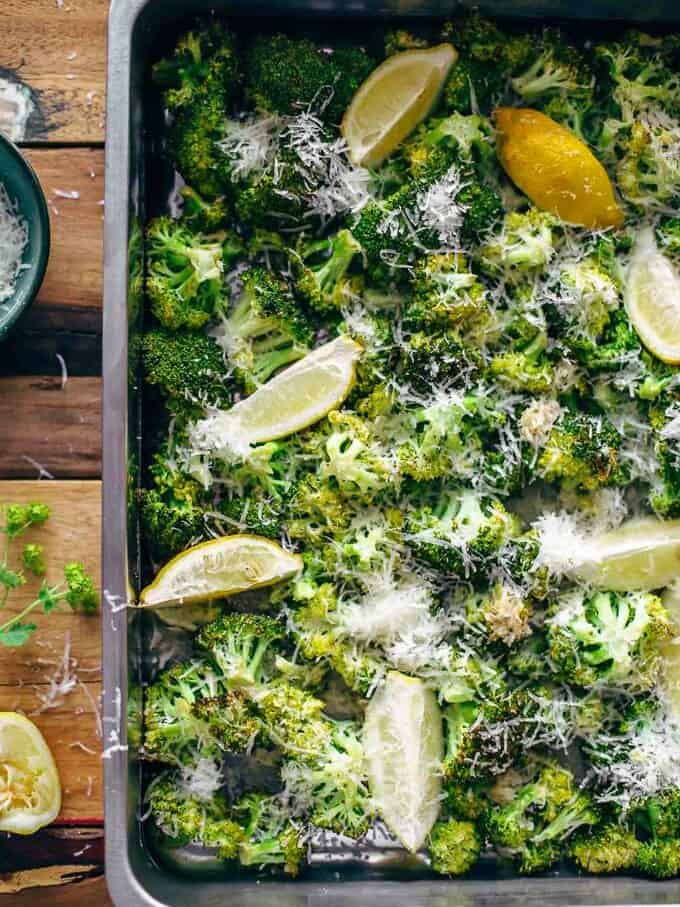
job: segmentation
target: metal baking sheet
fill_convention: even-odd
[[[104,677],[103,718],[105,757],[106,868],[110,893],[117,907],[218,907],[317,907],[472,907],[556,907],[560,905],[679,905],[680,885],[635,879],[579,877],[567,869],[549,878],[502,878],[494,861],[480,862],[475,878],[449,881],[430,877],[424,858],[410,858],[379,839],[358,850],[337,841],[314,842],[310,871],[299,881],[258,881],[216,873],[212,854],[187,848],[155,859],[141,830],[142,769],[134,749],[139,738],[138,691],[142,672],[172,654],[172,645],[184,645],[182,635],[163,632],[160,637],[150,615],[138,620],[125,606],[138,587],[141,569],[134,497],[140,458],[143,419],[135,354],[142,307],[139,285],[143,256],[141,227],[149,211],[159,210],[156,132],[159,122],[158,105],[149,103],[148,76],[150,63],[171,46],[178,33],[195,15],[212,11],[234,17],[314,18],[447,16],[466,5],[433,0],[176,0],[113,0],[109,19],[106,169],[103,436],[104,441],[103,500]],[[494,16],[680,24],[680,0],[492,0],[473,5]]]

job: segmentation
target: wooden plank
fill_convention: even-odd
[[[50,505],[51,515],[46,523],[29,531],[10,546],[10,567],[17,565],[24,541],[37,542],[43,545],[48,566],[47,581],[52,585],[62,581],[64,562],[80,560],[98,584],[101,571],[100,530],[101,524],[101,483],[97,481],[42,481],[1,481],[0,486],[0,506],[36,500]],[[67,638],[70,643],[70,655],[76,666],[76,673],[85,682],[99,681],[101,666],[100,624],[98,616],[90,617],[75,613],[67,608],[35,619],[40,628],[28,643],[17,649],[0,648],[0,686],[18,686],[34,691],[34,703],[28,707],[33,711],[40,705],[36,692],[45,692],[44,685],[62,660]],[[12,591],[9,607],[3,614],[16,613],[35,599],[41,580],[29,576],[25,585]],[[11,694],[5,689],[2,693],[4,699]]]
[[[36,171],[48,201],[52,239],[50,258],[44,281],[36,301],[19,323],[20,330],[77,331],[101,333],[103,208],[104,188],[104,149],[32,149],[25,152]],[[63,198],[58,193],[77,194],[78,198]]]
[[[70,378],[62,389],[61,379],[43,377],[31,378],[0,378],[0,422],[3,426],[3,443],[0,447],[0,478],[37,478],[37,469],[26,457],[40,463],[56,478],[98,478],[101,474],[101,380],[97,378]]]
[[[66,697],[62,705],[38,714],[34,713],[37,702],[35,689],[29,685],[21,687],[0,687],[0,711],[20,711],[32,718],[43,734],[55,758],[62,784],[62,806],[57,822],[70,821],[80,824],[100,822],[103,815],[101,741],[97,730],[98,722],[93,709],[93,702],[97,702],[100,690],[99,683],[88,683],[83,686],[79,685]]]
[[[104,863],[104,830],[102,825],[85,827],[61,826],[52,825],[42,829],[31,836],[29,841],[23,836],[0,833],[0,874],[49,866],[80,866]]]
[[[62,820],[97,821],[102,815],[99,698],[101,662],[100,649],[100,616],[83,616],[64,609],[34,618],[39,628],[31,641],[19,649],[0,648],[0,710],[19,710],[32,717],[45,736],[59,768],[63,791]],[[52,514],[44,526],[33,529],[10,549],[10,566],[15,563],[24,540],[44,544],[48,567],[47,580],[51,585],[59,582],[65,561],[80,560],[98,581],[100,570],[101,482],[0,482],[0,504],[19,503],[37,499],[50,505]],[[71,692],[48,699],[55,707],[45,708],[49,688],[47,681],[63,661],[67,639],[70,645],[68,667],[77,682]],[[35,577],[12,593],[12,602],[3,614],[15,613],[35,597],[40,582]]]
[[[106,888],[105,880],[102,875],[80,881],[78,879],[82,869],[64,868],[55,868],[52,874],[48,871],[32,871],[12,874],[6,882],[9,886],[14,881],[14,889],[8,889],[22,894],[14,894],[11,901],[11,907],[44,907],[46,900],[44,887],[54,885],[59,887],[50,887],[49,896],[49,907],[113,907]],[[2,903],[10,907],[10,902],[6,901]],[[70,880],[72,884],[60,884]]]
[[[94,377],[101,374],[102,334],[47,330],[26,331],[16,328],[3,343],[0,364],[0,376],[35,375],[57,377],[61,377],[61,368],[58,356],[62,356],[66,365],[70,377]],[[67,310],[66,320],[76,313],[72,310]]]
[[[24,85],[30,90],[34,108],[24,131],[17,137],[23,141],[102,142],[104,138],[107,0],[3,0],[0,11],[0,59],[3,69],[0,77]],[[16,125],[11,105],[6,105],[3,112],[10,125]]]
[[[84,901],[74,902],[71,897],[72,886],[80,884],[83,880],[93,876],[100,877],[101,869],[98,865],[81,866],[74,865],[54,865],[7,873],[0,876],[0,894],[12,895],[11,905],[24,904],[33,904],[44,903],[46,896],[42,889],[49,888],[49,901],[50,905],[63,904],[85,903]],[[54,892],[61,893],[62,897],[55,897]]]

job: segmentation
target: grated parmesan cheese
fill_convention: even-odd
[[[417,196],[417,207],[422,226],[435,232],[442,245],[451,248],[457,248],[459,244],[459,237],[467,207],[457,202],[457,197],[464,186],[458,169],[454,164],[443,177]]]
[[[186,793],[204,802],[212,799],[223,783],[223,778],[221,766],[211,759],[201,756],[192,764],[182,767],[181,772],[181,784]]]
[[[64,647],[62,657],[53,674],[47,678],[49,686],[46,693],[36,687],[36,694],[40,704],[33,714],[40,714],[48,710],[57,708],[63,704],[66,697],[75,689],[79,682],[75,670],[76,662],[71,656],[71,632],[67,630],[65,634]]]
[[[12,297],[18,275],[27,265],[22,264],[23,255],[28,241],[28,227],[25,220],[19,213],[16,205],[11,199],[4,184],[0,180],[0,303],[5,301]]]
[[[533,528],[538,531],[539,549],[534,565],[535,571],[545,566],[551,574],[558,576],[566,574],[576,566],[582,559],[585,543],[584,535],[578,526],[574,517],[563,511],[559,513],[550,512],[542,514],[533,524]]]

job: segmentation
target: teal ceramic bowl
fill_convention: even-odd
[[[49,255],[50,241],[50,231],[48,210],[46,200],[35,172],[16,146],[0,134],[0,180],[4,185],[10,198],[16,206],[19,214],[25,219],[28,227],[28,241],[23,254],[23,264],[27,266],[18,273],[13,295],[0,304],[0,341],[4,338],[21,314],[28,308],[38,292],[44,276]]]

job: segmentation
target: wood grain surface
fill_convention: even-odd
[[[14,884],[14,888],[8,890],[19,892],[4,898],[2,902],[3,907],[44,907],[47,899],[50,907],[112,907],[104,879],[101,875],[101,868],[98,868],[96,877],[82,880],[82,867],[65,866],[19,872],[1,877],[6,885]],[[49,892],[42,886],[50,886]]]
[[[18,649],[0,647],[0,710],[21,711],[30,716],[42,731],[55,757],[62,781],[63,799],[59,821],[98,822],[103,812],[101,789],[101,726],[99,707],[101,665],[99,616],[89,617],[66,610],[35,616],[38,628],[31,641]],[[0,482],[0,505],[37,500],[49,504],[52,512],[47,524],[29,531],[21,540],[43,543],[48,564],[47,580],[52,585],[60,581],[65,561],[82,561],[93,577],[99,578],[101,568],[99,535],[101,482],[5,482]],[[62,668],[68,651],[67,671],[75,680],[74,689],[63,696],[50,697],[50,680]],[[35,598],[40,580],[32,579],[14,592],[7,613],[16,612]],[[21,542],[10,548],[10,565],[14,564],[21,551]],[[46,710],[45,704],[55,704]]]
[[[30,89],[35,109],[22,140],[34,142],[65,142],[98,143],[104,140],[107,0],[2,0],[0,7],[0,78],[18,81]]]
[[[0,0],[0,130],[15,132],[39,178],[49,204],[52,242],[49,266],[39,296],[0,349],[0,417],[3,427],[0,469],[0,503],[44,499],[54,508],[49,524],[31,535],[47,547],[52,581],[67,560],[81,559],[96,578],[100,572],[100,481],[101,467],[101,434],[100,429],[103,194],[107,0]],[[18,709],[31,716],[42,730],[54,754],[62,778],[63,804],[58,822],[28,838],[0,834],[0,907],[31,907],[48,903],[53,907],[110,907],[103,876],[103,815],[99,723],[101,615],[89,618],[66,611],[38,616],[39,631],[27,645],[16,650],[0,649],[0,709]],[[54,673],[63,662],[66,645],[70,646],[69,668],[79,680],[54,708],[43,710]],[[17,91],[29,97],[34,109],[23,129],[8,98]],[[31,600],[35,582],[18,590],[7,614]],[[32,461],[40,464],[58,480],[37,482],[39,470]],[[69,379],[62,389],[62,359]]]
[[[56,377],[13,377],[0,379],[0,422],[3,426],[3,442],[0,446],[0,478],[38,478],[36,463],[41,464],[54,478],[98,478],[101,474],[101,378],[69,378],[63,388],[61,379]]]
[[[67,318],[69,330],[96,332],[101,330],[102,284],[102,256],[104,180],[104,149],[74,148],[70,149],[31,149],[25,153],[35,169],[47,198],[50,216],[52,246],[46,276],[37,299],[21,323],[20,329],[63,330]],[[65,193],[77,194],[78,198],[64,198]]]

